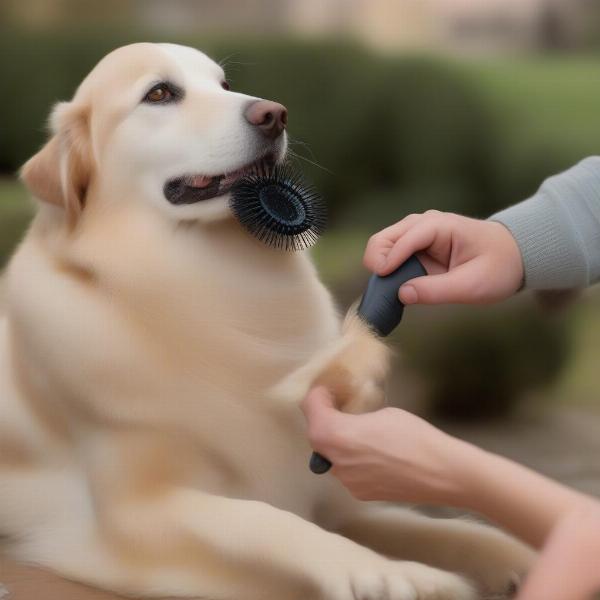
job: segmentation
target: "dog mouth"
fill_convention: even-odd
[[[180,205],[193,204],[221,196],[228,193],[238,180],[248,174],[266,172],[276,164],[275,154],[269,153],[264,156],[240,168],[230,172],[216,175],[195,174],[185,175],[168,180],[163,187],[164,196],[171,204]]]

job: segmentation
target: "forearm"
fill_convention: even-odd
[[[529,199],[493,215],[490,219],[501,223],[509,229],[518,244],[523,260],[525,288],[534,289],[564,289],[588,286],[600,280],[600,157],[590,157],[568,170],[546,180],[537,193]]]
[[[457,486],[460,490],[453,503],[483,515],[531,545],[538,548],[542,546],[551,531],[561,519],[571,512],[592,502],[590,498],[507,459],[487,452],[458,440],[457,454],[454,458],[457,463],[456,472]]]
[[[553,531],[541,557],[527,578],[517,600],[589,600],[600,597],[600,569],[598,569],[598,556],[600,556],[600,503],[595,506],[573,512],[561,521]]]
[[[592,499],[511,461],[490,453],[441,431],[417,416],[398,408],[388,408],[361,415],[351,415],[338,412],[333,405],[333,397],[323,388],[314,388],[302,405],[309,422],[308,434],[313,448],[331,460],[334,466],[331,472],[356,497],[362,500],[388,500],[402,502],[462,507],[481,514],[536,548],[541,547],[553,527],[570,512],[591,505]]]

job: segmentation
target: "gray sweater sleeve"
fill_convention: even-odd
[[[490,219],[501,223],[507,227],[516,240],[522,255],[525,277],[524,284],[527,289],[562,289],[588,286],[600,280],[600,157],[590,157],[568,170],[546,180],[536,194],[529,199],[493,215]]]

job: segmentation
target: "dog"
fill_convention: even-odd
[[[343,328],[330,295],[320,281],[307,253],[287,253],[268,248],[247,234],[231,216],[227,196],[233,183],[256,164],[277,164],[285,159],[287,112],[282,105],[229,90],[222,68],[197,49],[170,44],[139,43],[117,49],[100,61],[78,88],[72,100],[55,105],[50,118],[51,135],[45,146],[23,166],[20,177],[38,203],[36,216],[7,268],[6,312],[0,323],[0,529],[4,552],[13,559],[47,568],[71,579],[136,597],[199,597],[208,599],[469,600],[481,591],[500,593],[532,563],[533,551],[503,533],[475,522],[428,518],[404,508],[359,502],[330,476],[314,476],[306,467],[310,453],[299,403],[310,386],[319,381],[337,389],[347,409],[356,412],[381,405],[380,385],[388,360],[386,347],[351,319]]]

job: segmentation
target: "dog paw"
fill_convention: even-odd
[[[469,549],[468,568],[463,569],[465,573],[476,582],[486,600],[507,600],[516,596],[519,586],[536,559],[536,553],[523,543],[504,533],[491,527],[481,526],[477,543],[472,545]]]
[[[520,590],[522,583],[524,580],[524,575],[522,576],[514,574],[508,580],[504,588],[499,591],[486,593],[482,596],[482,600],[514,600],[517,596]]]
[[[326,386],[335,396],[338,408],[344,412],[355,413],[368,412],[382,407],[386,401],[383,385],[390,363],[390,350],[359,318],[351,314],[345,321],[342,336],[316,354],[305,364],[287,376],[270,390],[269,395],[280,400],[297,402],[305,397],[311,387],[318,385]]]
[[[356,569],[350,576],[345,584],[337,589],[335,593],[328,595],[328,600],[475,600],[476,596],[474,589],[466,580],[457,575],[432,568],[422,564],[407,562],[391,562],[380,569]]]
[[[375,336],[363,321],[350,313],[344,323],[344,336],[345,346],[320,370],[314,384],[325,386],[333,392],[339,408],[345,412],[354,413],[363,413],[381,408],[385,402],[384,381],[389,369],[391,354],[389,349],[382,340]]]
[[[440,570],[417,563],[401,563],[403,569],[407,570],[407,576],[411,582],[416,592],[415,597],[419,600],[475,600],[477,596],[475,588],[463,577],[452,573]]]

